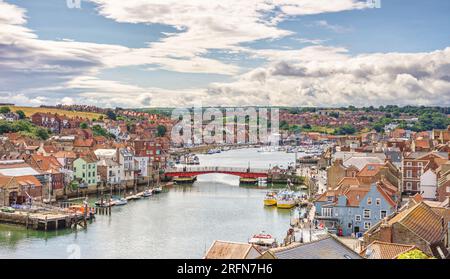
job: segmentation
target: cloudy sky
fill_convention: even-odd
[[[64,0],[0,0],[0,102],[12,102],[19,105],[66,104],[90,104],[105,107],[129,107],[215,105],[362,106],[368,105],[405,104],[450,106],[450,0],[379,0],[380,7],[356,0],[82,0],[80,9]]]

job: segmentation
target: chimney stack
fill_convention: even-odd
[[[387,219],[384,219],[382,224],[380,226],[380,241],[391,243],[392,243],[392,227],[388,224]]]

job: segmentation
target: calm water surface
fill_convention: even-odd
[[[150,198],[129,202],[127,206],[113,208],[112,216],[97,216],[96,220],[86,230],[49,232],[28,231],[20,227],[5,225],[0,225],[0,258],[64,258],[80,256],[82,258],[201,258],[215,239],[245,242],[253,234],[263,230],[274,235],[280,240],[284,237],[290,222],[290,211],[263,207],[263,200],[266,190],[239,187],[238,177],[216,174],[202,175],[194,185],[175,186],[160,194]],[[277,164],[286,166],[294,160],[294,155],[281,152],[260,153],[253,149],[228,151],[220,154],[199,156],[202,165],[247,167],[249,160],[252,167],[266,167]]]

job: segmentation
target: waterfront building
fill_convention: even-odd
[[[374,183],[370,186],[351,186],[347,188],[339,188],[334,190],[330,190],[321,195],[314,203],[316,210],[316,216],[315,221],[320,227],[325,227],[330,231],[346,236],[355,235],[365,232],[372,226],[387,216],[395,212],[397,205],[396,191],[384,184],[385,182]]]
[[[34,168],[44,173],[47,173],[49,177],[49,182],[51,189],[52,195],[61,194],[65,184],[64,172],[62,170],[62,166],[59,162],[56,157],[52,156],[47,156],[34,154],[29,157],[28,163]]]
[[[83,155],[76,159],[73,163],[74,179],[81,181],[82,185],[91,186],[97,186],[97,159],[94,153],[89,153],[84,155]]]
[[[0,205],[5,206],[9,206],[15,204],[22,204],[26,202],[30,197],[34,200],[40,201],[42,199],[43,191],[43,185],[35,176],[31,175],[24,175],[20,176],[0,176]]]
[[[123,169],[119,163],[109,158],[105,158],[107,159],[102,159],[97,163],[97,167],[98,177],[99,182],[103,182],[107,184],[108,185],[119,185],[121,182],[123,178]]]
[[[134,155],[132,151],[126,148],[121,148],[117,154],[118,158],[117,162],[120,164],[123,170],[122,177],[122,182],[126,185],[134,185],[135,173],[138,169],[136,168],[134,159]]]

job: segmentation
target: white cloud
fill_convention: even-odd
[[[278,23],[292,16],[315,14],[367,8],[365,2],[348,0],[333,1],[319,0],[229,0],[225,2],[217,0],[193,0],[186,3],[173,0],[90,0],[97,4],[99,14],[116,21],[140,24],[163,24],[176,27],[178,32],[166,33],[164,38],[143,48],[132,48],[116,45],[85,43],[68,40],[40,40],[32,30],[25,27],[26,19],[25,10],[0,0],[0,88],[0,101],[34,105],[64,103],[78,103],[112,107],[169,106],[184,106],[201,102],[206,105],[328,105],[425,104],[450,105],[450,49],[418,54],[385,53],[351,56],[345,48],[324,46],[320,40],[303,40],[314,45],[299,49],[252,49],[241,45],[258,40],[273,40],[294,34],[278,27]],[[178,90],[138,86],[96,77],[103,69],[138,65],[178,72],[211,73],[235,75],[234,81],[227,83],[215,83],[206,88]],[[212,50],[264,59],[269,64],[243,73],[240,67],[208,56]],[[319,25],[337,31],[338,27],[323,20]]]
[[[270,65],[253,70],[239,77],[237,81],[230,83],[215,83],[210,90],[225,100],[233,100],[234,96],[247,96],[249,101],[242,104],[263,104],[282,105],[338,106],[352,104],[361,106],[394,104],[405,105],[435,105],[450,106],[450,47],[445,49],[427,53],[381,53],[353,56],[342,54],[342,49],[335,49],[336,56],[330,55],[331,49],[314,48],[316,57],[321,56],[319,52],[324,51],[324,56],[329,58],[320,60],[315,58],[307,60],[274,60]]]
[[[346,27],[340,25],[332,24],[329,23],[325,20],[317,20],[319,21],[315,21],[312,25],[309,26],[316,26],[330,30],[337,33],[343,33],[348,32],[352,30],[352,28]]]

